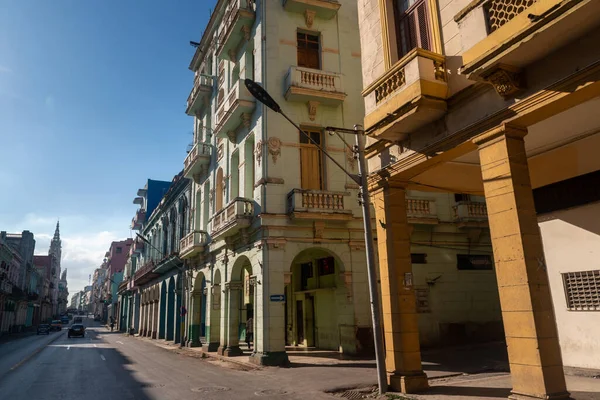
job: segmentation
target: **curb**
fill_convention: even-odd
[[[235,360],[228,357],[224,357],[217,354],[211,354],[206,352],[190,350],[190,348],[186,347],[179,347],[179,345],[172,345],[165,343],[158,343],[156,339],[147,339],[146,337],[134,336],[129,336],[135,339],[141,340],[145,342],[150,343],[157,347],[176,352],[191,357],[196,355],[202,358],[209,358],[237,365],[243,367],[248,371],[253,370],[261,370],[264,368],[253,364]]]
[[[28,361],[43,350],[45,348],[49,345],[57,340],[65,333],[61,331],[58,335],[46,343],[35,350],[30,354],[9,369],[9,372],[15,370]]]

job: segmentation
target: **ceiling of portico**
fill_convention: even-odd
[[[546,185],[600,169],[600,158],[597,154],[600,147],[600,96],[533,125],[528,128],[528,134],[525,138],[525,146],[529,161],[531,181],[534,188]],[[479,164],[479,153],[474,151],[448,162],[438,165],[412,178],[411,189],[432,190],[444,190],[480,194],[484,193]]]

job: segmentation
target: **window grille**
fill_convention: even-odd
[[[572,311],[596,311],[600,310],[600,270],[594,270],[590,271],[583,271],[566,273],[562,273],[566,297],[567,308]]]

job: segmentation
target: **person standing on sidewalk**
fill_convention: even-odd
[[[246,332],[245,339],[248,346],[248,349],[251,350],[251,343],[253,339],[253,319],[251,315],[247,318],[246,325]]]

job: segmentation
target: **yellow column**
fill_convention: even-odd
[[[386,356],[386,367],[391,389],[405,393],[414,393],[428,388],[427,378],[422,369],[418,325],[418,316],[416,310],[416,300],[413,285],[410,238],[410,229],[407,219],[404,189],[387,186],[372,193],[372,199],[376,214],[376,219],[383,320]]]
[[[556,325],[549,287],[541,235],[538,224],[523,137],[527,134],[526,129],[508,126],[503,126],[478,137],[475,142],[478,146],[498,283],[501,306],[508,351],[513,389],[511,399],[557,399],[568,398]]]

